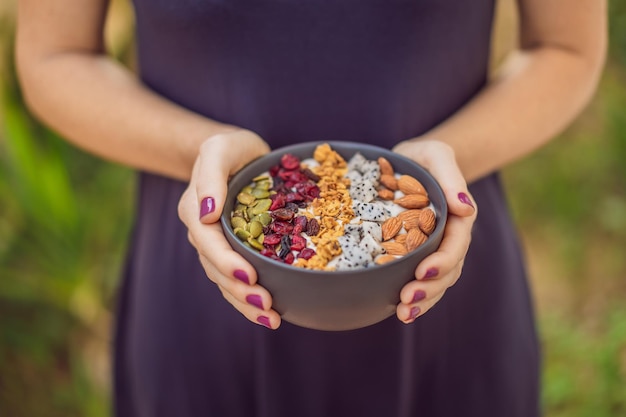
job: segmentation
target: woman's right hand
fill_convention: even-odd
[[[257,283],[257,274],[253,267],[240,255],[233,250],[224,235],[219,221],[226,197],[228,178],[249,162],[269,152],[270,148],[259,136],[250,131],[241,129],[212,136],[201,145],[193,169],[189,184],[179,202],[178,210],[180,218],[187,227],[189,240],[198,252],[200,261],[208,278],[216,284],[227,301],[250,321],[274,329],[278,328],[281,322],[280,314],[271,309],[272,299],[268,291]]]

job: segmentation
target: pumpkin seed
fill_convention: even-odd
[[[266,175],[262,174],[254,178],[253,179],[254,182],[269,181],[269,177]]]
[[[255,188],[255,189],[251,191],[251,195],[258,199],[263,199],[269,197],[269,191],[259,188]]]
[[[264,212],[257,215],[252,219],[258,221],[264,226],[266,226],[270,224],[272,220],[272,218],[270,214],[266,212]]]
[[[252,192],[253,188],[251,185],[249,185],[242,188],[243,189],[239,192],[249,193],[248,194]]]
[[[271,184],[270,181],[261,181],[257,183],[256,189],[268,190],[271,188]]]
[[[239,216],[236,216],[231,218],[231,226],[232,226],[234,230],[238,228],[245,229],[247,225],[247,223],[244,218]]]
[[[249,225],[248,230],[250,234],[253,238],[258,238],[256,237],[260,236],[263,231],[263,226],[260,222],[256,221],[252,221]]]
[[[252,211],[253,216],[256,215],[263,213],[268,211],[270,207],[272,202],[270,198],[266,198],[258,201],[258,202],[254,207]]]
[[[241,203],[247,206],[249,206],[253,204],[256,200],[254,196],[247,192],[241,191],[237,196],[237,200]]]
[[[247,241],[248,244],[255,249],[260,250],[264,249],[264,246],[251,236],[250,236]]]
[[[241,228],[238,228],[234,230],[235,235],[241,240],[243,241],[247,241],[250,236],[250,233],[247,231]]]
[[[261,234],[257,239],[258,242],[262,244],[264,243],[264,241],[265,235],[263,234]]]

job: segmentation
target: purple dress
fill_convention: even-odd
[[[539,353],[531,304],[522,258],[497,174],[473,183],[470,189],[481,208],[462,278],[431,311],[409,326],[392,317],[368,328],[345,332],[322,332],[300,328],[285,322],[276,332],[250,323],[223,299],[218,289],[205,276],[177,214],[177,204],[186,184],[143,172],[140,176],[137,219],[125,278],[121,289],[115,347],[115,408],[117,417],[308,417],[359,416],[532,417],[538,415]],[[323,140],[360,141],[390,148],[399,141],[421,134],[449,117],[485,86],[494,0],[135,0],[140,76],[149,87],[169,99],[206,116],[256,131],[274,148],[300,141]]]

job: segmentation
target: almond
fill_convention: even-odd
[[[399,190],[398,189],[398,184],[396,179],[393,175],[383,174],[380,179],[380,183],[387,188],[393,191]]]
[[[404,228],[407,232],[412,229],[419,228],[419,221],[420,217],[419,215],[415,217],[410,217],[406,218],[403,222],[403,226]]]
[[[407,175],[401,175],[397,180],[397,184],[399,189],[406,195],[419,194],[427,195],[426,191],[422,184],[418,180],[411,176]]]
[[[429,235],[434,231],[436,223],[436,217],[434,211],[430,209],[425,209],[420,213],[418,225],[419,229],[427,235]]]
[[[388,189],[384,188],[385,189],[378,190],[378,197],[383,200],[393,200],[395,196],[395,193],[392,191]]]
[[[391,217],[384,222],[381,227],[382,231],[382,236],[384,242],[391,239],[397,235],[401,229],[403,224],[401,220],[396,217]]]
[[[403,244],[395,242],[389,242],[382,242],[381,244],[385,250],[387,254],[391,255],[395,255],[402,256],[406,254],[407,254],[407,247]]]
[[[406,195],[398,199],[394,200],[394,202],[404,208],[411,209],[418,209],[423,208],[429,205],[429,200],[427,196],[422,194],[409,194],[411,195]]]
[[[397,259],[395,256],[387,254],[383,255],[378,256],[375,260],[375,263],[379,265],[382,265],[395,260]]]
[[[415,228],[410,230],[407,234],[406,247],[409,252],[414,250],[424,243],[428,238],[419,228]]]
[[[410,209],[400,212],[397,217],[401,220],[405,221],[408,219],[413,219],[411,218],[417,219],[419,218],[421,211],[420,209]]]
[[[383,157],[379,157],[378,159],[378,163],[380,168],[380,171],[382,175],[389,175],[393,176],[394,172],[393,168],[391,164],[387,159]]]
[[[401,234],[399,234],[395,236],[394,241],[401,244],[405,245],[407,237],[407,234],[405,233]]]

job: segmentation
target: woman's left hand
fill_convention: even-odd
[[[392,150],[415,161],[429,171],[439,183],[443,190],[448,204],[448,216],[443,238],[438,250],[424,259],[416,268],[414,280],[404,286],[400,294],[400,301],[396,311],[398,319],[405,323],[410,323],[433,307],[443,296],[446,290],[456,283],[460,276],[466,254],[470,244],[472,227],[477,215],[477,207],[469,192],[464,178],[456,162],[454,151],[450,146],[440,141],[423,139],[401,142]]]

